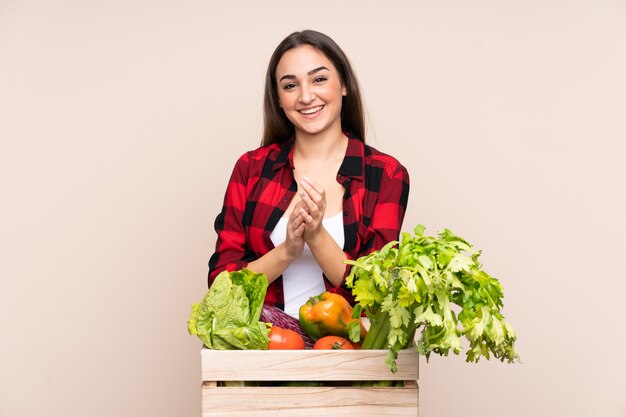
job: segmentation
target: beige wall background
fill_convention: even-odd
[[[185,331],[190,304],[205,295],[207,261],[216,239],[212,228],[235,158],[260,143],[263,78],[267,61],[277,43],[290,32],[310,27],[331,34],[353,60],[367,103],[369,143],[398,157],[409,169],[413,182],[405,231],[422,222],[432,234],[447,226],[483,250],[483,265],[505,285],[505,315],[518,331],[522,364],[508,365],[492,361],[466,365],[463,357],[433,357],[421,366],[421,417],[626,416],[625,309],[626,165],[626,2],[605,0],[383,2],[365,1],[270,2],[154,1],[3,0],[0,5],[1,332],[0,415],[4,417],[127,416],[200,416],[199,341]]]

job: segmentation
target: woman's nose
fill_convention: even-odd
[[[309,103],[313,101],[315,97],[315,95],[313,89],[308,86],[304,85],[301,88],[300,101],[303,103]]]

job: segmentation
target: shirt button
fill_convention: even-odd
[[[341,179],[342,177],[341,173],[340,175],[339,173],[337,176],[338,179]]]
[[[351,178],[348,177],[348,179],[347,177],[345,181],[348,183],[350,183],[351,179]]]

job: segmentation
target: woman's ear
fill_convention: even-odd
[[[345,86],[342,86],[342,96],[347,96],[347,90]]]

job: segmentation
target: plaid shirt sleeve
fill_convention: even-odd
[[[374,250],[379,250],[387,243],[394,240],[398,240],[405,214],[408,201],[409,187],[409,176],[407,170],[395,160],[394,163],[386,166],[383,175],[378,192],[378,197],[376,203],[371,210],[371,218],[369,226],[374,233],[370,241],[362,245],[359,256],[367,254]]]
[[[398,241],[408,202],[410,183],[408,171],[394,158],[363,144],[361,167],[354,166],[356,159],[346,159],[347,163],[342,168],[344,174],[340,175],[344,184],[348,189],[348,196],[352,203],[347,205],[352,210],[346,210],[346,216],[344,222],[347,243],[344,249],[347,258],[352,260],[380,249],[387,243],[394,240]],[[352,301],[350,293],[344,282],[333,290]],[[348,275],[351,267],[347,264],[344,277]]]
[[[249,154],[243,154],[236,163],[227,187],[222,210],[215,220],[214,226],[217,233],[216,249],[209,261],[209,286],[219,273],[225,270],[235,271],[246,267],[249,262],[253,260],[246,252],[246,238],[243,219],[247,200],[248,168],[250,161]]]

